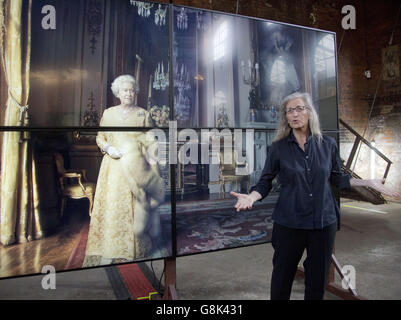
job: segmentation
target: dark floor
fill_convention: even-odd
[[[356,269],[356,290],[358,294],[369,299],[401,299],[401,203],[392,203],[376,206],[363,202],[352,202],[342,201],[342,229],[337,233],[336,256],[342,266],[351,265]],[[209,300],[232,299],[269,299],[269,285],[272,267],[271,263],[273,250],[270,244],[254,246],[177,258],[177,289],[179,299],[205,299]],[[104,268],[57,273],[56,290],[43,290],[41,284],[43,276],[34,276],[0,280],[0,299],[116,299],[116,295],[111,285]],[[303,279],[297,278],[294,283],[291,299],[303,299]],[[159,278],[163,268],[163,261],[154,261],[152,265]],[[325,299],[334,300],[339,298],[327,292]],[[340,279],[336,274],[336,282],[341,285]]]

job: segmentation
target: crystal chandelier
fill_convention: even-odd
[[[198,11],[197,14],[197,29],[203,31],[205,30],[204,16],[202,11]]]
[[[189,77],[189,73],[187,69],[184,64],[181,65],[181,69],[180,69],[178,64],[176,64],[174,69],[174,87],[178,88],[178,90],[189,90],[191,87]]]
[[[185,93],[186,91],[191,89],[189,73],[185,65],[183,64],[179,67],[178,62],[174,68],[174,87],[177,88],[178,94],[175,94],[174,99],[175,117],[176,115],[177,120],[185,120],[189,119],[190,107],[190,99]]]
[[[166,19],[167,5],[166,8],[163,10],[160,3],[159,6],[155,13],[155,24],[161,26],[166,24]]]
[[[188,25],[188,17],[186,13],[184,8],[181,8],[180,12],[177,16],[177,28],[180,29],[187,29]]]
[[[169,63],[168,65],[168,69],[166,73],[164,73],[164,65],[162,61],[161,65],[159,62],[157,68],[155,71],[154,75],[153,88],[157,90],[165,90],[169,85]]]
[[[177,120],[185,120],[189,119],[190,111],[190,101],[189,97],[184,94],[183,90],[179,90],[178,94],[175,95],[174,100],[174,105],[175,115]]]
[[[150,10],[154,5],[154,4],[138,1],[136,1],[130,0],[130,4],[138,7],[138,14],[143,17],[149,17],[150,13],[151,14]]]

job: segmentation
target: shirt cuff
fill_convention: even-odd
[[[261,201],[268,195],[266,194],[259,188],[258,187],[256,184],[254,187],[253,185],[250,189],[249,193],[254,192],[252,191],[257,191],[262,197],[257,201]]]

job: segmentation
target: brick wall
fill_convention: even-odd
[[[379,80],[382,67],[382,49],[387,47],[394,26],[399,5],[399,1],[393,0],[382,1],[372,0],[336,1],[314,0],[271,0],[265,1],[257,0],[239,1],[238,11],[240,15],[263,18],[337,32],[338,60],[339,106],[339,116],[357,131],[371,141],[374,137],[377,148],[393,161],[387,181],[401,191],[401,81],[390,84]],[[173,4],[190,6],[237,14],[237,0],[173,0]],[[371,158],[372,154],[368,148],[361,148],[355,171],[366,179],[371,177]],[[341,10],[344,5],[353,5],[356,10],[356,30],[342,30],[341,21],[343,17]],[[352,146],[354,137],[340,127],[340,148],[342,157],[346,159]],[[375,155],[375,176],[380,178],[384,171],[385,163]],[[401,44],[401,24],[399,20],[393,39],[393,44]],[[378,99],[372,111],[371,120],[368,127],[368,118],[372,101],[379,83]],[[367,79],[363,74],[368,68],[371,72],[371,79]],[[171,1],[162,1],[167,3]]]

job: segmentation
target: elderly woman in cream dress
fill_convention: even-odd
[[[129,261],[146,257],[151,253],[159,239],[161,231],[159,214],[156,208],[164,201],[165,193],[163,181],[159,173],[157,164],[151,164],[147,161],[146,154],[147,150],[154,141],[149,134],[143,132],[116,131],[112,132],[99,132],[96,140],[99,147],[104,154],[99,173],[86,250],[84,266],[89,266]],[[138,90],[135,79],[127,74],[115,79],[111,87],[114,95],[121,100],[121,104],[105,110],[100,125],[105,126],[126,126],[151,127],[152,123],[149,112],[135,105],[135,96]]]

